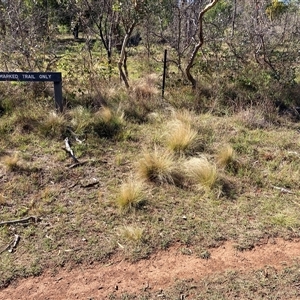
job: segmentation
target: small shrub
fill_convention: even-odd
[[[211,163],[204,156],[202,157],[194,157],[190,159],[184,163],[185,172],[190,180],[195,183],[199,185],[200,187],[205,189],[209,189],[213,186],[216,181],[217,177],[217,170],[215,165]]]
[[[121,211],[127,211],[133,208],[137,208],[138,207],[144,202],[145,198],[143,191],[144,186],[142,181],[133,180],[129,180],[128,182],[123,183],[120,189],[119,195],[117,196],[116,201],[117,205]]]

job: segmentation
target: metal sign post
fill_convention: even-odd
[[[50,82],[54,82],[54,95],[56,107],[61,113],[63,110],[62,85],[62,76],[60,72],[0,72],[0,81],[20,81],[43,82],[47,81]]]
[[[167,51],[165,48],[164,55],[164,59],[163,74],[162,92],[162,99],[164,99],[165,85],[166,74],[167,66]]]

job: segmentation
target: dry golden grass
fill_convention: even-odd
[[[6,203],[6,198],[2,195],[4,194],[0,194],[0,205],[5,205]]]
[[[265,117],[263,112],[257,109],[246,109],[248,110],[241,111],[236,117],[236,119],[240,121],[243,125],[251,129],[261,128],[265,128],[269,126],[269,124]]]
[[[40,124],[40,128],[41,132],[45,135],[55,136],[56,135],[61,135],[64,131],[67,125],[66,119],[65,119],[63,114],[58,114],[57,112],[53,111],[52,111],[45,117],[44,121]]]
[[[221,148],[220,148],[218,153],[217,156],[217,164],[221,167],[226,167],[230,162],[234,161],[235,157],[235,155],[233,147],[230,145],[226,145]]]
[[[82,133],[83,132],[92,124],[93,120],[93,116],[91,112],[86,108],[85,108],[82,106],[78,106],[70,110],[69,114],[71,118],[71,125],[73,126],[74,132],[78,133]]]
[[[145,77],[139,81],[135,83],[135,85],[133,89],[134,94],[137,99],[150,99],[157,95],[158,94],[158,90],[155,85],[155,84],[157,80],[157,74],[149,74],[149,75]]]
[[[176,172],[176,167],[175,158],[173,154],[170,150],[162,149],[158,149],[156,146],[153,151],[144,150],[142,157],[137,164],[137,171],[140,177],[143,179],[161,183],[166,182],[170,183],[174,183],[174,177],[173,177]]]
[[[19,169],[20,167],[20,159],[18,153],[16,153],[10,156],[5,156],[2,160],[2,161],[4,165],[8,171],[14,171]]]
[[[95,132],[101,137],[108,138],[112,138],[120,133],[122,128],[123,128],[124,122],[124,116],[123,112],[119,109],[115,110],[117,111],[112,111],[110,108],[106,107],[101,107],[101,109],[94,114],[93,119],[93,127]]]
[[[121,185],[119,193],[116,199],[116,203],[120,210],[123,211],[127,211],[133,208],[137,208],[139,205],[145,201],[144,188],[144,184],[142,181],[138,180],[130,179],[130,180],[126,182]]]
[[[184,122],[181,121],[177,119],[172,121],[167,124],[167,133],[166,133],[164,142],[169,149],[173,151],[178,152],[184,151],[196,145],[197,139],[197,131],[192,128],[191,124]]]
[[[97,112],[95,116],[97,117],[95,118],[100,118],[105,122],[107,123],[111,121],[113,116],[113,114],[111,110],[107,107],[101,107],[101,109]]]
[[[173,110],[172,112],[172,116],[174,120],[178,120],[186,124],[192,125],[196,125],[197,121],[197,117],[195,113],[193,111],[185,109],[181,109],[183,110]]]
[[[119,233],[121,237],[128,241],[132,241],[137,242],[142,240],[144,230],[142,228],[135,226],[124,226],[119,229]]]
[[[216,165],[209,162],[206,157],[202,156],[203,157],[193,157],[186,161],[184,164],[185,173],[190,180],[201,187],[205,189],[209,189],[213,186],[216,181],[217,177],[217,170]]]

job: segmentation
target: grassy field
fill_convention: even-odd
[[[55,113],[50,87],[27,84],[0,84],[3,95],[1,106],[3,113],[0,119],[0,211],[0,288],[17,278],[40,274],[47,268],[56,269],[60,267],[99,261],[105,263],[116,253],[131,261],[137,261],[171,245],[181,243],[183,252],[191,246],[196,256],[207,258],[211,249],[231,240],[239,251],[251,249],[262,239],[272,237],[287,239],[299,238],[300,216],[300,149],[300,125],[287,117],[266,113],[259,107],[246,108],[234,113],[216,114],[191,108],[191,92],[186,86],[170,87],[163,101],[160,96],[159,86],[161,78],[156,74],[147,74],[144,65],[136,67],[141,78],[133,76],[132,89],[128,92],[116,81],[85,74],[79,63],[69,64],[73,57],[69,56],[58,65],[64,73],[64,94],[68,105],[63,114]],[[258,285],[260,273],[255,271],[250,274],[226,274],[198,283],[203,296],[196,299],[230,299],[240,295],[248,299],[253,294],[263,299],[263,291],[271,299],[280,299],[282,281],[291,282],[298,276],[298,267],[294,266],[280,273],[271,270],[269,282],[254,293],[253,287]],[[180,290],[193,290],[192,282],[179,282],[168,292],[169,300]],[[66,136],[79,163],[74,161],[66,150]],[[17,235],[20,239],[14,248],[11,243]],[[100,62],[93,67],[96,74],[102,66]],[[23,221],[10,224],[5,223],[14,220]]]

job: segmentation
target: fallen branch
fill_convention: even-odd
[[[81,140],[77,137],[79,136],[77,135],[69,128],[67,128],[67,129],[79,144],[84,144],[82,143],[86,140],[85,139]]]
[[[65,146],[66,148],[64,150],[69,153],[69,154],[73,159],[75,163],[79,163],[78,159],[75,156],[73,151],[70,146],[68,137],[66,137],[65,140]]]
[[[281,191],[281,192],[291,194],[295,194],[295,193],[287,189],[281,187],[273,186],[273,188],[274,188]]]
[[[92,178],[91,181],[87,182],[83,183],[85,182],[81,182],[80,184],[82,188],[86,188],[91,187],[98,184],[99,182],[100,181],[95,178]]]
[[[41,220],[37,217],[35,216],[31,216],[26,218],[21,219],[5,221],[0,222],[0,226],[16,224],[21,223],[26,223],[26,224],[30,222],[31,221],[35,223],[36,223]]]
[[[67,167],[70,169],[78,167],[83,165],[87,163],[89,161],[84,161],[86,162],[78,162],[73,164]]]
[[[12,253],[16,247],[19,242],[20,238],[20,236],[16,234],[15,235],[14,240],[11,244],[9,250],[8,248],[8,252]]]
[[[20,240],[20,236],[19,235],[15,234],[14,240],[7,245],[9,246],[7,246],[3,249],[0,251],[0,255],[1,254],[6,251],[10,252],[11,254],[14,251]]]

